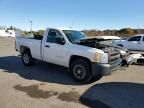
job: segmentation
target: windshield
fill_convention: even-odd
[[[83,32],[71,30],[63,30],[64,33],[68,39],[71,43],[76,43],[83,39],[85,39],[87,37]]]

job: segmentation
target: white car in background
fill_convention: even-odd
[[[123,39],[116,40],[112,43],[114,44],[122,47],[126,47],[127,48],[130,55],[129,55],[127,60],[130,64],[133,63],[144,63],[144,34],[139,34],[137,35],[136,35],[132,37],[127,40],[121,40]]]
[[[126,47],[130,52],[135,53],[133,52],[137,53],[144,54],[144,34],[138,34],[140,35],[136,35],[132,37],[127,40],[118,40],[114,41],[114,43],[120,46]]]
[[[0,30],[0,37],[15,37],[15,35],[16,35],[14,30]]]

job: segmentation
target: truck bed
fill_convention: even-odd
[[[41,35],[35,35],[33,36],[19,36],[19,38],[23,38],[30,39],[42,40],[43,38],[43,36]]]
[[[41,52],[41,44],[42,40],[40,40],[30,37],[16,37],[16,51],[17,49],[20,53],[20,47],[24,46],[29,48],[31,50],[31,54],[33,58],[41,60],[42,59],[41,54],[42,50]]]

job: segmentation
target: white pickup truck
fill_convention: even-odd
[[[114,41],[114,43],[120,46],[122,46],[128,48],[128,49],[130,52],[134,52],[144,54],[144,34],[138,34],[140,35],[136,35],[132,37],[127,40],[120,40]]]
[[[21,55],[23,64],[27,66],[29,66],[33,65],[35,60],[40,60],[51,63],[63,66],[69,68],[69,69],[73,76],[77,81],[85,83],[90,81],[93,78],[99,76],[109,75],[113,72],[112,71],[116,70],[120,67],[121,61],[119,50],[116,49],[112,47],[107,47],[103,45],[99,44],[95,38],[87,38],[85,34],[79,31],[71,29],[69,29],[47,28],[44,34],[45,35],[38,38],[18,37],[16,37],[16,51],[18,51]]]

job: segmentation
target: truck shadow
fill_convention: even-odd
[[[22,77],[26,79],[32,80],[36,80],[44,82],[56,83],[68,85],[80,85],[82,84],[75,81],[72,79],[72,75],[70,73],[66,68],[52,64],[47,63],[43,62],[37,62],[34,66],[30,67],[28,67],[24,66],[22,62],[21,63],[21,59],[20,57],[12,56],[9,56],[5,57],[0,57],[0,69],[3,69],[5,73],[6,72],[11,73],[16,73]]]
[[[142,84],[135,83],[123,82],[109,82],[107,83],[97,84],[88,89],[80,98],[79,101],[83,104],[89,107],[91,107],[96,108],[94,107],[103,108],[144,108],[144,92],[143,94],[144,89],[144,85]]]

